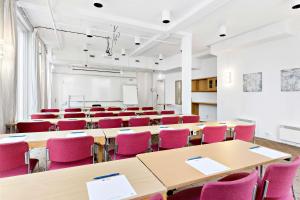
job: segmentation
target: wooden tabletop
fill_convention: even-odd
[[[139,198],[144,199],[156,193],[165,193],[166,189],[146,167],[136,158],[132,158],[123,160],[114,161],[96,164],[51,171],[13,177],[0,179],[0,200],[17,200],[21,199],[40,200],[48,200],[52,199],[59,200],[88,200],[88,195],[86,183],[90,181],[95,177],[111,173],[119,173],[125,175],[137,194],[134,198]]]
[[[214,178],[221,177],[228,174],[246,169],[254,168],[254,167],[277,161],[286,158],[275,159],[269,158],[249,151],[249,147],[257,146],[254,144],[236,140],[232,141],[229,141],[205,145],[201,145],[172,150],[162,151],[144,154],[141,154],[137,156],[152,172],[164,185],[168,190],[190,185],[192,184],[210,180]],[[185,163],[186,160],[195,156],[208,157],[224,165],[228,166],[231,170],[221,173],[207,176],[198,171]]]

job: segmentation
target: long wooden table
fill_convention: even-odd
[[[70,168],[66,169],[49,171],[45,172],[0,179],[0,200],[17,200],[21,199],[32,200],[48,200],[52,199],[59,200],[88,200],[88,195],[86,183],[90,181],[95,177],[112,173],[118,173],[125,175],[137,194],[137,195],[132,198],[147,199],[152,195],[156,193],[162,193],[166,200],[166,189],[146,167],[136,158],[131,158],[129,159],[121,160]]]
[[[225,175],[243,170],[252,168],[285,159],[290,157],[290,156],[274,159],[263,156],[249,151],[250,147],[256,146],[255,144],[237,140],[229,141],[205,145],[200,145],[170,150],[149,153],[141,154],[137,156],[151,171],[163,184],[168,190],[176,189],[179,188],[197,183],[211,180],[215,178],[225,176]],[[212,159],[229,167],[228,171],[212,175],[206,175],[198,171],[185,163],[186,160],[196,156],[207,157]]]

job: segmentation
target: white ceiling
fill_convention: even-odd
[[[76,32],[85,33],[87,28],[91,28],[95,35],[111,36],[113,25],[118,25],[121,35],[114,49],[114,54],[119,55],[122,48],[126,49],[129,55],[150,57],[154,59],[161,53],[166,57],[171,56],[180,52],[180,38],[182,32],[189,32],[193,33],[193,52],[197,53],[207,48],[208,46],[221,41],[286,18],[292,15],[299,14],[299,10],[293,11],[290,8],[290,0],[190,0],[186,1],[180,0],[103,0],[104,4],[104,8],[95,8],[92,4],[93,0],[49,0],[52,10],[55,24],[57,28]],[[83,35],[58,32],[59,41],[56,39],[55,31],[39,28],[38,32],[47,46],[53,48],[54,53],[78,52],[78,54],[83,54],[82,48],[85,43],[89,43],[90,51],[95,54],[100,54],[106,50],[106,40],[99,38],[88,39]],[[19,0],[18,5],[23,8],[29,20],[34,27],[47,27],[54,28],[49,10],[48,0]],[[172,16],[172,20],[170,24],[166,25],[161,22],[161,11],[165,9],[171,10]],[[225,38],[218,38],[218,29],[222,24],[226,24],[228,36]],[[142,46],[135,46],[133,42],[135,34],[142,38]]]

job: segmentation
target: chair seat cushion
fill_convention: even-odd
[[[26,165],[12,169],[0,172],[0,178],[8,177],[13,176],[21,175],[29,173],[28,172],[28,166]],[[39,161],[38,159],[30,159],[30,172],[32,172],[36,166]]]
[[[30,172],[34,172],[33,171],[38,163],[40,161],[37,159],[30,159]]]
[[[135,157],[137,155],[124,155],[116,154],[114,157],[114,149],[110,149],[112,150],[109,150],[109,155],[111,160],[117,160],[129,158]]]
[[[49,170],[53,170],[58,169],[65,168],[78,166],[90,164],[93,164],[93,158],[92,156],[90,157],[82,160],[70,162],[54,162],[52,161],[49,166]]]
[[[200,198],[202,187],[201,185],[201,187],[197,187],[191,188],[175,193],[175,194],[168,197],[168,200],[199,200]]]

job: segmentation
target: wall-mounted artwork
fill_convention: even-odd
[[[300,91],[300,68],[293,68],[295,69],[281,70],[281,91]]]
[[[243,74],[243,91],[246,92],[262,92],[262,72],[259,72],[255,73]]]

